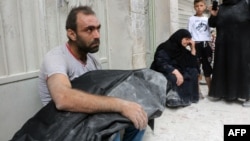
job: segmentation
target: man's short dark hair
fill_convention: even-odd
[[[77,14],[79,13],[83,13],[85,15],[95,15],[95,13],[92,9],[91,7],[87,6],[80,6],[78,7],[72,8],[68,15],[66,22],[66,30],[69,29],[70,29],[76,32],[77,28],[77,24],[76,22],[77,18]]]

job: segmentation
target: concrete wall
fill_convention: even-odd
[[[107,19],[108,27],[107,26],[108,30],[107,29],[108,35],[108,40],[109,56],[110,68],[117,69],[131,69],[133,68],[132,63],[132,56],[133,42],[133,38],[130,33],[131,18],[130,17],[130,4],[128,1],[116,0],[108,0],[107,3],[107,15],[108,21]]]
[[[37,77],[42,59],[45,53],[52,48],[63,43],[67,40],[64,27],[67,14],[70,8],[82,4],[90,5],[95,11],[102,25],[101,34],[101,50],[96,54],[105,69],[133,69],[146,67],[145,61],[144,38],[148,36],[143,30],[145,22],[144,19],[145,15],[144,12],[140,13],[135,13],[138,11],[146,11],[143,6],[149,1],[133,0],[129,1],[119,0],[106,0],[102,1],[98,0],[74,1],[56,0],[45,0],[33,1],[25,0],[21,1],[17,0],[8,1],[4,0],[0,0],[0,52],[1,58],[0,62],[1,66],[0,71],[0,128],[0,141],[9,140],[18,129],[31,117],[42,108],[38,93],[37,81]],[[136,37],[137,33],[141,37]],[[16,9],[11,11],[8,9]]]
[[[0,131],[1,129],[0,136],[0,140],[2,141],[6,141],[10,139],[17,130],[21,128],[22,125],[42,107],[38,94],[37,85],[37,78],[31,78],[33,79],[29,79],[22,81],[15,82],[3,85],[0,85]]]
[[[0,140],[3,141],[9,140],[18,129],[42,107],[38,94],[37,85],[37,76],[39,72],[40,64],[45,53],[50,49],[66,41],[66,38],[64,26],[66,17],[68,12],[71,7],[81,4],[87,4],[92,6],[101,22],[102,26],[101,33],[101,48],[97,55],[102,64],[103,68],[108,69],[135,69],[148,67],[151,64],[154,52],[158,44],[167,39],[171,32],[178,28],[178,17],[176,12],[178,5],[176,0],[158,0],[154,1],[150,0],[86,0],[79,1],[69,0],[43,0],[35,1],[25,0],[21,1],[17,0],[0,0],[0,69]],[[9,9],[16,9],[16,11],[13,10],[9,11]],[[17,17],[15,13],[19,13]]]

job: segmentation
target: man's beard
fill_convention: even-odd
[[[77,38],[76,45],[77,45],[79,53],[81,54],[84,53],[84,54],[91,53],[96,53],[99,49],[100,40],[98,39],[94,39],[88,46],[86,42],[82,40],[78,37]]]

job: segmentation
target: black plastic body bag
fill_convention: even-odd
[[[52,101],[44,107],[24,124],[22,128],[15,133],[11,141],[106,141],[104,140],[111,141],[116,133],[132,124],[132,122],[118,113],[105,113],[89,114],[61,111],[57,110],[53,101]],[[166,94],[166,80],[164,76],[159,73],[149,69],[142,69],[138,70],[98,70],[89,72],[72,81],[72,87],[78,89],[86,91],[95,94],[112,96],[136,102],[142,105],[148,115],[149,121],[160,116],[165,108]]]

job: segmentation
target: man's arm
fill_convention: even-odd
[[[66,76],[62,74],[54,74],[48,78],[47,83],[49,90],[53,100],[55,103],[56,107],[58,110],[62,110],[74,112],[94,113],[103,112],[117,112],[121,114],[132,121],[135,127],[139,129],[144,129],[147,125],[148,120],[147,115],[143,108],[138,104],[137,103],[128,101],[113,97],[105,96],[95,95],[82,91],[74,89],[72,89],[71,84],[67,76]]]

